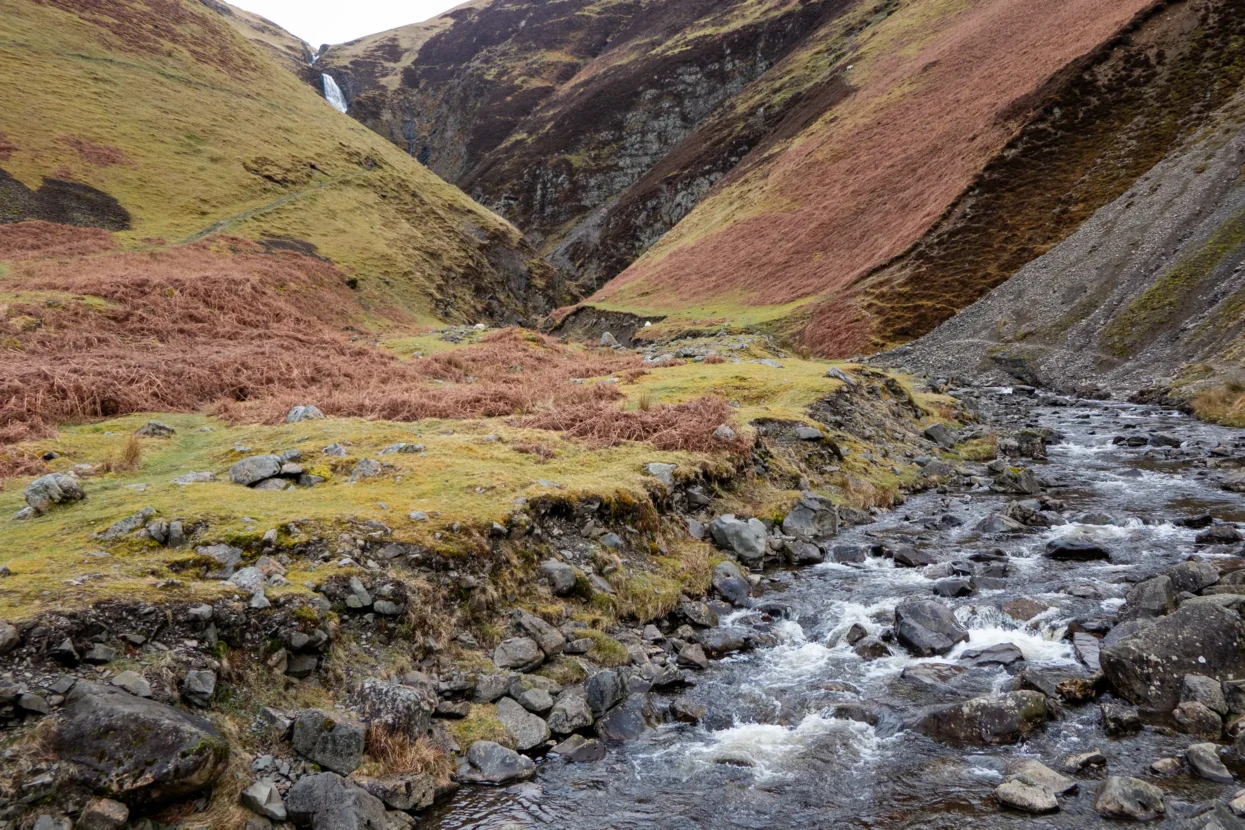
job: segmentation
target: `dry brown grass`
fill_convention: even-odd
[[[100,472],[110,474],[135,470],[140,466],[142,454],[141,444],[136,436],[130,436],[124,446],[119,452],[114,449],[107,452],[98,468]]]
[[[47,466],[39,456],[27,450],[10,447],[0,450],[0,488],[2,488],[4,479],[16,477],[37,476],[47,472]]]
[[[12,262],[41,257],[61,257],[80,256],[105,252],[114,249],[113,235],[108,231],[96,228],[85,228],[56,224],[43,221],[30,221],[0,226],[0,260]]]
[[[1199,395],[1193,400],[1193,406],[1197,415],[1203,419],[1235,427],[1245,427],[1245,383],[1238,381],[1229,381]]]
[[[518,419],[516,423],[521,427],[559,431],[597,447],[616,446],[628,441],[644,441],[662,450],[708,452],[726,450],[740,454],[748,452],[747,442],[739,437],[729,443],[713,438],[713,432],[718,426],[731,420],[732,408],[719,397],[706,396],[680,404],[653,406],[646,410],[626,411],[611,403],[599,402],[561,408]]]
[[[378,776],[402,774],[427,773],[439,782],[448,781],[455,768],[452,760],[442,748],[424,736],[414,740],[405,735],[373,727],[369,731],[367,743],[367,754],[371,761],[363,768],[367,774]]]

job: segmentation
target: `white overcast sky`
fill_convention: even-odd
[[[264,16],[317,48],[324,43],[334,44],[343,43],[370,34],[425,20],[460,4],[464,0],[230,0],[234,5]]]

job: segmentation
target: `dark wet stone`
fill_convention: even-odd
[[[475,741],[468,750],[467,757],[469,768],[459,778],[474,783],[501,785],[531,778],[536,774],[536,765],[532,760],[500,745],[489,741]]]
[[[1144,781],[1132,777],[1110,776],[1101,786],[1096,798],[1094,808],[1101,815],[1113,818],[1131,819],[1137,821],[1150,821],[1159,817],[1165,813],[1164,797],[1162,790]]]
[[[1059,561],[1083,561],[1110,560],[1110,554],[1107,549],[1093,542],[1074,540],[1052,540],[1047,545],[1045,553],[1046,557]]]
[[[1139,710],[1135,707],[1120,703],[1112,702],[1104,702],[1099,705],[1104,730],[1108,735],[1115,736],[1125,735],[1141,731],[1142,725]]]
[[[966,660],[977,666],[994,665],[1008,667],[1024,661],[1024,655],[1017,646],[1009,643],[995,645],[980,649],[965,650],[961,655],[961,659]]]
[[[948,607],[934,600],[910,598],[900,603],[895,612],[895,631],[898,641],[918,656],[926,657],[948,653],[957,643],[969,640],[967,630],[957,622],[954,615]]]
[[[1001,745],[1014,743],[1026,737],[1044,723],[1048,716],[1047,698],[1040,693],[1031,691],[1017,691],[994,697],[980,697],[958,704],[937,708],[927,713],[918,720],[913,728],[920,733],[947,743],[962,745]]]
[[[921,567],[937,563],[937,557],[908,545],[899,545],[894,549],[893,558],[897,567]]]
[[[623,742],[635,740],[655,726],[660,720],[651,699],[647,694],[630,695],[626,700],[612,709],[595,723],[594,728],[598,737],[606,742]]]
[[[296,826],[310,827],[314,830],[388,830],[385,806],[380,800],[352,781],[332,772],[301,777],[289,791],[286,801],[286,811]]]

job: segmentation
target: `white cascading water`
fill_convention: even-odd
[[[325,73],[322,76],[325,99],[335,108],[342,113],[346,113],[348,109],[348,103],[342,91],[334,79],[329,74]]]

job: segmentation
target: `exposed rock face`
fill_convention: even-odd
[[[66,719],[56,732],[54,744],[61,758],[74,766],[74,778],[98,793],[131,804],[165,801],[184,796],[211,784],[223,770],[229,757],[229,745],[207,719],[116,689],[79,681],[70,693],[64,714]]]
[[[351,700],[362,718],[373,728],[379,728],[391,734],[402,734],[412,739],[418,738],[427,730],[432,714],[436,707],[436,696],[425,689],[370,678],[361,682],[351,696]]]
[[[336,718],[317,710],[304,710],[294,721],[292,737],[293,749],[300,755],[326,768],[344,775],[351,773],[359,766],[365,746],[366,726],[343,718]]]
[[[1205,675],[1220,681],[1245,679],[1245,627],[1236,613],[1215,605],[1199,603],[1186,605],[1126,638],[1104,647],[1101,652],[1101,664],[1107,679],[1118,693],[1138,706],[1157,711],[1171,711],[1179,703],[1185,675]]]

